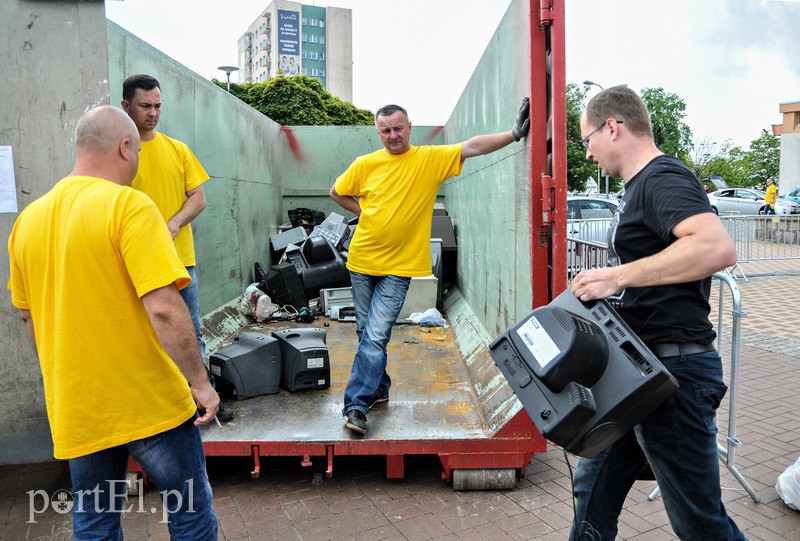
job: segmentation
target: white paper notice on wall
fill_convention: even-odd
[[[12,152],[12,146],[0,146],[0,213],[14,213],[18,212]]]

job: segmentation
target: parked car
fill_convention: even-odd
[[[791,190],[785,195],[785,199],[796,203],[800,203],[800,188],[795,188]]]
[[[575,239],[606,243],[606,233],[612,222],[612,218],[618,210],[619,201],[614,198],[610,198],[594,196],[567,196],[567,236]]]
[[[618,209],[619,202],[615,197],[610,198],[593,196],[575,196],[567,196],[567,238],[606,244],[608,240],[608,232],[612,225]],[[572,278],[581,269],[605,265],[605,250],[596,251],[597,249],[584,246],[579,246],[569,241],[567,257],[568,278]],[[597,252],[597,258],[588,254]]]
[[[764,214],[766,209],[765,192],[759,190],[744,188],[727,188],[708,194],[708,198],[714,212],[720,215],[731,214],[751,215]],[[775,213],[779,215],[800,214],[800,204],[790,201],[778,199],[775,205]]]

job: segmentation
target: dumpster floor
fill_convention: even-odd
[[[392,379],[389,402],[378,404],[368,413],[368,430],[366,436],[357,435],[345,428],[341,412],[344,394],[357,344],[354,323],[332,321],[326,329],[331,368],[331,387],[323,390],[306,390],[292,393],[282,389],[276,394],[240,400],[223,395],[222,401],[235,412],[235,418],[219,427],[212,423],[202,428],[204,442],[332,442],[346,440],[446,440],[483,439],[488,437],[487,427],[477,405],[476,398],[464,360],[455,344],[452,329],[438,328],[425,329],[416,325],[395,325],[389,346],[387,371]],[[314,324],[280,323],[248,326],[242,330],[270,333],[276,330],[297,327],[322,327],[327,318],[318,318]]]

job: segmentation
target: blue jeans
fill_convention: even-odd
[[[775,215],[776,213],[774,207],[768,204],[767,204],[765,208],[764,214],[767,215]]]
[[[354,359],[349,381],[345,390],[343,414],[355,409],[367,414],[373,397],[388,398],[391,379],[386,371],[387,359],[387,346],[390,339],[392,330],[405,300],[411,279],[407,277],[366,275],[350,271],[356,317],[356,331],[359,341],[359,346]]]
[[[728,390],[722,379],[721,359],[716,351],[662,358],[663,364],[679,382],[679,389],[643,421],[616,442],[591,459],[581,458],[575,471],[574,488],[577,504],[570,540],[591,539],[613,540],[617,534],[619,517],[625,498],[645,463],[649,463],[656,477],[671,525],[676,535],[683,540],[741,540],[745,538],[728,515],[721,500],[721,493],[715,417],[715,411]]]
[[[193,425],[194,417],[177,427],[153,436],[69,460],[70,472],[74,494],[73,521],[75,540],[122,540],[121,511],[152,513],[153,509],[142,508],[144,503],[124,500],[125,475],[129,454],[136,459],[158,488],[164,507],[159,513],[168,512],[168,528],[172,540],[217,540],[217,519],[212,504],[212,491],[206,474],[205,459],[199,429]]]
[[[194,327],[200,351],[209,381],[215,389],[215,381],[206,362],[206,345],[203,339],[201,328],[200,314],[199,295],[197,280],[196,267],[185,267],[192,280],[190,284],[180,291],[180,293],[190,313]]]

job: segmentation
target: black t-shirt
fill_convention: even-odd
[[[654,159],[627,183],[616,221],[616,227],[610,231],[611,262],[628,263],[660,252],[678,239],[670,231],[684,219],[701,213],[712,212],[707,196],[694,174],[675,157],[659,156]],[[709,298],[711,277],[701,280],[685,283],[644,287],[628,288],[608,299],[635,333],[648,345],[691,342],[710,344],[716,336],[708,317],[710,311]]]

